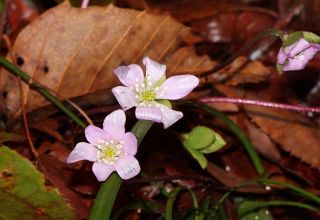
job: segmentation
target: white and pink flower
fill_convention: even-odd
[[[125,110],[136,107],[135,115],[138,119],[145,120],[150,120],[156,122],[163,123],[165,129],[167,128],[183,117],[183,112],[172,110],[169,100],[175,100],[183,98],[191,92],[199,83],[199,79],[192,75],[181,75],[173,76],[167,79],[165,75],[166,66],[156,62],[145,56],[143,63],[146,67],[146,76],[144,77],[143,71],[139,65],[133,64],[126,66],[121,66],[115,69],[114,72],[124,86],[118,86],[112,89],[112,91],[120,105]]]
[[[116,110],[108,115],[103,122],[103,129],[92,125],[89,125],[85,130],[85,134],[86,138],[89,143],[83,142],[78,143],[70,154],[67,160],[68,164],[82,160],[86,160],[94,162],[92,168],[93,172],[99,181],[105,181],[112,172],[116,171],[122,179],[128,179],[137,175],[140,171],[140,164],[134,156],[137,152],[137,140],[134,134],[130,132],[125,133],[125,127],[126,117],[123,110]]]

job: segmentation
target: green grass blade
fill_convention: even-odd
[[[272,200],[274,201],[258,201],[252,202],[252,204],[244,206],[245,207],[239,207],[238,212],[239,215],[241,216],[246,214],[256,209],[264,207],[277,206],[287,206],[300,208],[307,209],[313,211],[318,211],[320,210],[310,205],[298,202],[288,201],[276,200]]]

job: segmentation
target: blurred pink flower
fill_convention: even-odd
[[[156,62],[145,56],[143,63],[146,67],[146,76],[144,77],[143,71],[139,65],[133,64],[126,66],[121,66],[115,69],[114,72],[124,86],[118,86],[112,89],[112,91],[120,105],[125,110],[136,107],[135,115],[138,119],[145,120],[150,120],[156,122],[163,123],[165,129],[167,128],[183,117],[183,112],[172,110],[169,100],[175,100],[183,98],[191,92],[199,83],[199,79],[192,75],[181,75],[173,76],[167,79],[165,75],[166,66]]]
[[[304,68],[307,64],[315,55],[319,49],[319,45],[310,43],[303,38],[300,38],[298,41],[291,45],[286,47],[281,47],[277,58],[278,65],[280,65],[281,66],[283,71],[289,71],[300,70]]]
[[[94,162],[92,168],[93,172],[99,181],[105,181],[112,172],[116,171],[122,179],[128,179],[137,175],[140,171],[140,166],[137,160],[134,156],[137,151],[137,140],[132,132],[125,133],[125,127],[126,117],[123,110],[116,110],[108,115],[103,122],[103,129],[92,125],[89,125],[85,130],[85,134],[86,138],[89,143],[83,142],[78,143],[68,157],[67,162],[71,163],[82,160],[86,160]]]

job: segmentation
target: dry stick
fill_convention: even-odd
[[[320,107],[315,107],[299,106],[287,104],[278,103],[253,100],[237,98],[216,97],[215,97],[204,97],[206,98],[201,98],[199,101],[203,103],[226,103],[243,104],[254,105],[267,107],[294,111],[303,112],[309,112],[320,113]]]
[[[86,114],[84,110],[74,102],[67,98],[65,98],[59,94],[55,91],[35,81],[33,82],[37,83],[37,86],[47,90],[51,92],[55,95],[62,100],[66,101],[68,103],[73,107],[84,117],[88,124],[93,125],[94,125],[93,121],[91,119],[88,115],[89,114]]]
[[[16,78],[18,81],[20,98],[21,108],[22,111],[23,121],[25,132],[28,140],[29,146],[33,155],[39,164],[41,164],[39,159],[39,155],[32,141],[28,124],[27,115],[26,115],[24,99],[24,90],[23,92],[21,77],[17,76],[16,77]],[[14,57],[12,50],[11,43],[9,38],[5,33],[2,37],[3,41],[4,41],[9,52],[9,54],[15,65],[16,65]]]

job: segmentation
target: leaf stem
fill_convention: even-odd
[[[244,207],[239,206],[238,212],[239,216],[242,216],[258,208],[273,206],[288,206],[301,208],[310,210],[315,211],[320,211],[317,208],[310,205],[298,202],[289,201],[279,200],[274,200],[272,201],[255,201],[253,204],[247,205]]]
[[[285,187],[305,198],[310,200],[320,205],[320,197],[316,196],[316,195],[304,190],[301,188],[288,183],[283,182],[279,181],[272,180],[266,179],[260,179],[255,182],[258,182],[269,185],[270,184],[281,186]]]
[[[6,69],[17,76],[21,77],[22,80],[26,83],[30,85],[30,87],[36,90],[42,95],[59,109],[63,112],[79,125],[83,128],[85,128],[86,124],[74,113],[68,108],[58,99],[54,96],[47,90],[40,85],[32,83],[32,78],[26,73],[7,60],[3,57],[0,56],[0,64]]]
[[[266,186],[275,185],[284,187],[296,193],[302,197],[309,200],[314,202],[320,205],[320,197],[317,196],[301,188],[285,182],[277,181],[264,178],[260,179],[255,179],[243,182],[244,183],[239,184],[239,186],[231,189],[227,192],[219,199],[218,203],[222,204],[226,198],[227,198],[234,192],[238,189],[249,186],[253,184],[257,184],[258,183],[266,185]]]
[[[242,143],[250,158],[257,172],[260,176],[264,176],[265,172],[263,164],[259,156],[256,151],[252,145],[250,140],[249,139],[241,129],[231,120],[226,115],[219,111],[204,104],[189,101],[187,102],[181,102],[180,105],[193,107],[202,109],[206,111],[219,119],[225,123],[229,128],[239,139]]]

